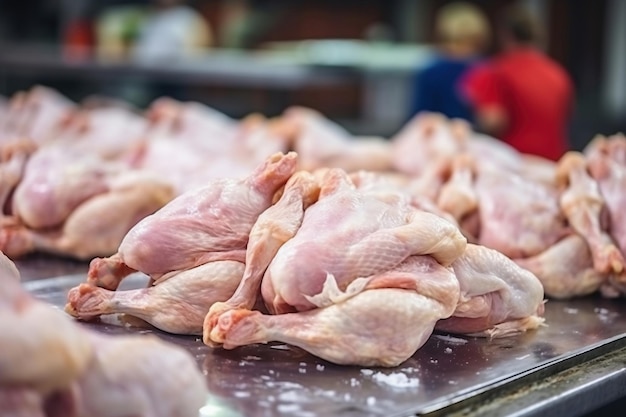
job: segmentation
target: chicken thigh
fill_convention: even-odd
[[[439,321],[436,325],[437,330],[477,336],[498,337],[505,337],[536,328],[543,323],[543,305],[544,293],[542,284],[534,274],[522,268],[498,251],[469,243],[464,253],[451,265],[460,284],[461,295],[455,311],[450,318]]]

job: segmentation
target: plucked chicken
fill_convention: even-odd
[[[294,217],[302,221],[294,236],[280,245],[261,281],[261,295],[271,315],[249,310],[257,294],[257,280],[242,281],[236,294],[247,294],[213,306],[205,319],[204,339],[206,344],[231,348],[247,344],[281,341],[296,345],[329,361],[344,364],[395,366],[407,359],[427,340],[437,323],[447,323],[450,331],[493,336],[505,336],[537,327],[542,321],[543,290],[537,278],[497,252],[468,244],[456,226],[435,215],[417,210],[396,193],[358,191],[343,170],[330,169],[323,177],[318,201],[307,209],[301,218],[302,204],[291,205],[292,216],[281,210],[279,216],[265,220],[264,228],[270,231],[291,231]],[[247,268],[263,271],[267,263],[261,262],[257,269],[248,263]],[[449,322],[439,321],[454,316]]]
[[[117,254],[107,258],[97,258],[92,261],[88,276],[88,283],[70,291],[66,311],[80,319],[89,319],[103,314],[124,313],[139,317],[164,330],[176,333],[201,333],[204,317],[212,303],[226,300],[231,296],[242,278],[247,245],[250,232],[259,215],[270,206],[277,191],[284,186],[295,170],[297,155],[279,153],[270,157],[247,177],[242,179],[215,179],[204,187],[181,195],[156,213],[142,220],[124,237]],[[148,275],[157,284],[146,289],[130,291],[115,291],[123,278],[135,271],[140,271]]]
[[[165,343],[154,337],[131,336],[111,337],[91,332],[79,326],[58,310],[34,299],[20,287],[18,270],[7,257],[0,253],[0,280],[3,290],[0,294],[0,350],[0,414],[9,416],[76,417],[196,417],[206,398],[205,382],[192,357],[182,349]],[[160,377],[167,373],[166,379]]]

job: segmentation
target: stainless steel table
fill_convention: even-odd
[[[109,316],[96,323],[84,323],[90,328],[110,334],[153,333],[191,351],[205,375],[211,395],[200,415],[205,416],[409,416],[416,415],[439,416],[579,416],[626,395],[626,303],[622,300],[607,300],[595,296],[571,301],[549,301],[546,306],[546,326],[518,337],[490,340],[436,333],[411,359],[393,369],[337,366],[312,356],[300,349],[282,344],[243,347],[232,351],[213,350],[203,345],[199,337],[180,337],[166,334],[144,324],[129,324],[118,317]],[[67,290],[85,279],[86,264],[68,263],[70,275],[45,279],[29,280],[34,273],[40,279],[48,261],[53,275],[59,275],[63,261],[35,260],[17,263],[27,281],[23,284],[36,296],[59,307],[64,305]],[[145,285],[145,276],[135,274],[124,282],[124,288],[135,288]]]

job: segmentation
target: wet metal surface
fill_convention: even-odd
[[[549,301],[546,306],[546,327],[516,337],[492,340],[436,334],[410,359],[398,367],[392,369],[338,366],[312,356],[300,349],[283,344],[248,346],[231,351],[213,350],[203,345],[200,338],[168,335],[141,323],[130,324],[110,316],[97,323],[84,324],[89,327],[110,334],[137,333],[154,333],[166,340],[183,346],[192,353],[206,376],[211,397],[200,412],[200,416],[273,416],[278,415],[303,416],[403,416],[434,413],[452,405],[464,405],[481,396],[493,394],[520,381],[538,381],[545,377],[626,345],[626,301],[591,297],[572,301]],[[86,275],[80,274],[27,282],[23,284],[37,297],[61,308],[65,303],[65,295],[70,288],[84,281]],[[144,285],[145,276],[135,275],[123,282],[123,288],[136,288]]]

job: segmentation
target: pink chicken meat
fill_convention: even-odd
[[[145,218],[132,228],[122,241],[117,253],[111,257],[94,259],[91,263],[89,273],[89,282],[114,291],[122,279],[133,271],[140,271],[156,279],[166,279],[168,273],[192,268],[209,262],[221,260],[233,260],[243,262],[249,233],[259,214],[271,205],[274,194],[288,179],[295,170],[296,153],[277,153],[270,157],[249,176],[243,179],[216,179],[206,186],[181,195],[154,214]]]
[[[154,337],[134,336],[112,337],[95,333],[82,328],[61,312],[33,298],[20,287],[18,270],[7,257],[0,253],[0,317],[0,353],[0,414],[4,416],[45,417],[119,417],[126,416],[149,417],[197,417],[199,408],[205,403],[207,392],[204,379],[190,354],[179,347],[167,344]]]
[[[293,236],[282,244],[266,270],[261,285],[261,295],[272,316],[249,310],[254,299],[245,302],[239,297],[214,305],[205,319],[204,343],[229,349],[246,344],[281,341],[293,344],[327,360],[342,364],[395,366],[407,359],[426,341],[437,324],[447,322],[452,332],[501,337],[536,328],[543,320],[539,317],[543,311],[543,290],[537,278],[497,252],[480,246],[469,245],[456,226],[438,216],[415,209],[397,193],[363,192],[357,190],[342,170],[329,170],[322,179],[319,200],[304,212],[301,225]],[[264,220],[267,230],[290,230],[284,219],[292,218],[281,211],[281,216]],[[255,298],[252,281],[242,281],[236,293]],[[294,204],[294,213],[301,212],[301,205]]]
[[[204,317],[212,304],[228,299],[234,292],[243,276],[247,244],[251,229],[258,216],[272,204],[275,194],[294,173],[296,155],[279,153],[270,157],[246,178],[238,180],[216,179],[205,187],[183,194],[154,215],[142,220],[123,240],[118,253],[112,257],[92,260],[87,283],[69,291],[66,311],[78,318],[87,320],[105,314],[124,313],[138,317],[165,331],[180,334],[201,334]],[[127,291],[114,291],[125,276],[137,270],[149,275],[155,284],[143,289]]]
[[[392,366],[399,364],[415,352],[428,338],[436,321],[453,313],[458,297],[459,286],[452,271],[448,267],[463,251],[467,243],[456,227],[435,215],[417,211],[391,194],[387,202],[379,193],[370,195],[358,193],[343,170],[330,170],[323,180],[319,200],[305,211],[301,226],[294,237],[281,246],[269,266],[262,281],[262,295],[269,310],[276,315],[269,316],[243,309],[222,311],[213,328],[211,320],[205,321],[204,341],[230,348],[245,344],[279,340],[295,344],[321,357],[334,362]],[[422,324],[409,333],[400,331],[414,321]],[[284,217],[273,219],[279,224]],[[392,322],[384,319],[393,316]]]

